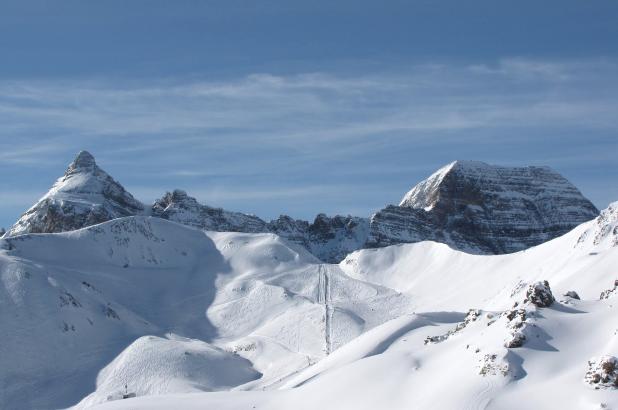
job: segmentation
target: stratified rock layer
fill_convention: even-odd
[[[456,249],[474,253],[501,254],[522,250],[562,235],[582,223],[595,218],[598,214],[596,207],[579,192],[576,187],[559,174],[547,167],[505,167],[489,165],[481,162],[457,161],[444,167],[416,186],[405,195],[399,206],[389,206],[372,216],[367,247],[380,247],[393,244],[431,240],[445,243]]]

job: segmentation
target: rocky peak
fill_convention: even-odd
[[[27,233],[44,233],[68,231],[103,222],[120,217],[136,215],[142,213],[144,209],[143,205],[124,189],[122,185],[115,180],[98,166],[93,156],[88,151],[81,151],[67,169],[64,175],[58,179],[46,195],[20,217],[7,233],[7,237]]]
[[[163,197],[155,201],[153,205],[153,209],[156,213],[160,213],[165,211],[169,207],[174,207],[187,210],[193,209],[197,209],[200,205],[196,199],[189,196],[184,190],[176,189],[171,192],[166,192]]]
[[[88,151],[82,150],[84,151],[80,151],[74,160],[69,166],[65,174],[66,175],[82,172],[87,172],[94,173],[98,168],[94,157]]]
[[[507,203],[525,203],[537,209],[538,213],[548,217],[552,216],[553,212],[546,212],[547,198],[551,202],[560,197],[582,207],[592,215],[590,219],[598,214],[598,210],[564,177],[550,168],[544,166],[510,167],[491,165],[478,161],[455,161],[440,169],[414,187],[404,197],[398,206],[429,210],[436,208],[470,207],[497,208]]]
[[[455,161],[442,168],[417,185],[404,196],[399,206],[390,206],[376,213],[372,218],[370,237],[368,241],[370,246],[384,246],[396,243],[430,240],[446,243],[457,249],[477,253],[506,253],[518,251],[554,238],[597,216],[599,211],[564,177],[547,167],[508,167],[491,165],[476,161]]]
[[[295,236],[302,237],[306,234],[309,228],[309,222],[304,220],[294,219],[287,215],[280,215],[277,219],[271,220],[268,224],[268,229],[273,232],[281,235],[285,234],[287,238]]]

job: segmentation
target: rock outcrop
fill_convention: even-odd
[[[618,294],[618,279],[613,281],[615,282],[614,283],[612,288],[602,291],[599,298],[600,300],[607,299],[614,296]]]
[[[588,370],[584,378],[587,383],[593,386],[597,389],[602,388],[618,389],[618,358],[606,355],[604,356],[591,358],[588,362]]]
[[[548,281],[540,281],[530,285],[527,290],[525,298],[523,303],[531,303],[537,307],[549,307],[554,303],[555,299],[553,295],[550,287]]]
[[[64,175],[59,178],[47,194],[21,216],[19,220],[10,228],[6,235],[11,236],[28,233],[44,233],[70,231],[121,217],[141,214],[144,210],[144,206],[129,193],[116,181],[96,164],[94,157],[86,151],[81,151],[67,169]]]

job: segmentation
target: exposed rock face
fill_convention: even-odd
[[[446,243],[456,249],[476,253],[501,254],[522,250],[562,235],[576,226],[597,216],[599,211],[566,179],[547,167],[528,167],[514,168],[488,165],[480,162],[456,161],[439,170],[406,194],[398,206],[389,206],[375,214],[371,219],[370,230],[367,246],[372,247],[386,246],[390,244],[431,240]]]
[[[215,208],[200,204],[195,198],[188,196],[186,192],[181,190],[175,190],[172,192],[167,192],[162,198],[155,201],[152,207],[152,215],[166,219],[186,225],[197,227],[206,230],[255,233],[267,232],[266,223],[258,217],[237,212],[226,211],[220,208]]]
[[[525,334],[528,323],[527,312],[525,309],[521,308],[517,309],[506,310],[503,314],[507,321],[507,329],[508,333],[505,341],[504,346],[508,348],[517,348],[523,346],[526,340],[526,336]]]
[[[617,289],[618,291],[618,280],[615,280],[612,288],[602,291],[599,299],[608,299],[618,294]]]
[[[301,220],[296,220],[284,214],[277,219],[267,223],[258,217],[237,212],[232,212],[200,204],[195,198],[188,196],[186,192],[179,190],[167,193],[160,199],[155,202],[152,208],[152,215],[183,224],[207,230],[255,233],[275,233],[291,242],[304,247],[321,260],[328,262],[338,262],[349,253],[362,247],[367,236],[368,228],[368,219],[348,216],[341,216],[329,217],[323,214],[319,214],[312,223]]]
[[[117,182],[97,165],[92,155],[85,151],[81,151],[67,169],[63,177],[57,180],[49,192],[32,207],[22,215],[18,221],[7,231],[6,236],[12,236],[28,233],[43,233],[69,231],[92,225],[121,217],[135,215],[143,212],[144,206],[138,201]]]
[[[321,260],[333,263],[341,261],[349,253],[362,248],[367,238],[369,227],[369,220],[365,218],[338,215],[330,218],[324,214],[319,214],[312,223],[300,220],[294,220],[287,216],[282,216],[268,224],[268,228],[272,232],[304,247]]]

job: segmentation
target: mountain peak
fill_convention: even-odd
[[[439,201],[444,200],[465,185],[468,190],[472,188],[481,189],[487,189],[491,186],[500,191],[516,193],[516,196],[527,195],[536,196],[540,193],[539,189],[547,188],[551,191],[562,190],[572,196],[581,196],[578,190],[560,174],[547,166],[535,166],[513,167],[488,164],[480,161],[464,160],[456,160],[440,168],[426,179],[413,187],[402,199],[398,206],[429,210],[433,209]],[[469,193],[459,192],[465,194]]]
[[[76,172],[94,172],[97,166],[94,156],[87,151],[83,150],[78,153],[73,162],[69,166],[67,170],[67,174]]]
[[[444,242],[457,249],[477,253],[510,253],[530,247],[564,234],[578,225],[596,217],[599,213],[595,206],[570,182],[557,172],[546,166],[534,166],[516,167],[492,165],[477,161],[459,161],[449,163],[412,188],[403,198],[399,205],[387,207],[373,216],[369,245],[376,247],[385,246],[396,243],[429,240]]]
[[[86,151],[80,151],[68,168],[63,176],[59,178],[43,198],[25,212],[5,235],[12,236],[28,233],[40,233],[59,232],[77,229],[120,217],[142,214],[144,206],[138,201],[115,180],[97,165],[93,155]]]
[[[189,196],[186,191],[179,189],[175,189],[171,192],[166,192],[162,198],[156,200],[152,206],[154,213],[163,215],[169,207],[186,210],[192,210],[194,211],[201,206],[194,197]]]

